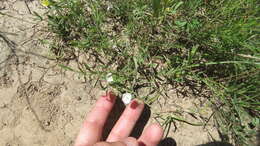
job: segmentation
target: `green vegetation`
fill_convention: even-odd
[[[155,101],[160,96],[166,96],[169,87],[185,86],[200,87],[211,91],[208,98],[214,110],[214,117],[222,134],[229,136],[238,145],[248,144],[259,126],[260,100],[260,36],[259,16],[260,14],[259,1],[255,0],[176,0],[114,0],[110,1],[102,0],[59,0],[58,2],[50,1],[48,17],[48,27],[55,35],[52,46],[52,50],[58,60],[65,61],[76,58],[79,68],[61,65],[63,68],[78,72],[88,78],[95,79],[105,88],[112,88],[120,93],[129,92],[142,99],[149,104]],[[114,80],[107,86],[102,82],[110,72]],[[145,87],[149,89],[149,93],[140,97],[138,90]]]

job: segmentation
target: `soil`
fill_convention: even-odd
[[[46,10],[38,1],[8,0],[0,2],[0,100],[0,146],[68,146],[72,145],[82,123],[86,115],[99,96],[105,93],[101,88],[94,87],[91,81],[87,82],[77,73],[66,71],[59,67],[58,62],[51,58],[51,54],[50,49],[47,44],[40,43],[50,36],[47,31],[43,31],[46,26],[45,22],[39,22],[33,14],[34,11],[42,15]],[[213,122],[210,120],[206,126],[193,126],[185,123],[177,122],[171,126],[165,145],[173,145],[182,146],[199,145],[214,141],[218,141],[219,137]],[[141,121],[150,123],[153,122],[161,122],[157,114],[163,115],[166,113],[172,113],[178,109],[193,111],[208,116],[211,114],[210,108],[206,105],[201,105],[203,98],[182,97],[177,94],[176,90],[172,90],[168,99],[161,98],[150,107],[151,116],[142,115]],[[186,120],[195,123],[201,122],[199,118],[194,118],[190,112],[182,113]],[[203,110],[198,111],[196,106],[203,106]],[[141,131],[144,125],[141,127],[136,127],[137,131]]]

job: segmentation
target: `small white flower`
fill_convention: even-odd
[[[114,44],[112,47],[114,49],[118,48],[116,47],[118,46]]]
[[[108,5],[107,10],[108,11],[112,9],[114,7],[112,5]]]
[[[114,81],[113,78],[112,73],[108,73],[106,76],[106,79],[108,83],[110,83]]]
[[[122,96],[122,100],[125,105],[129,104],[131,101],[133,97],[131,93],[124,93]]]

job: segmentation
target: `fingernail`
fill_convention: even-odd
[[[141,104],[141,101],[139,101],[135,99],[136,100],[133,100],[130,104],[130,108],[135,109]]]
[[[113,102],[114,101],[116,96],[115,95],[112,91],[110,91],[106,93],[107,94],[101,97],[104,98],[108,101]]]

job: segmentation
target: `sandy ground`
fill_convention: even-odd
[[[104,91],[93,87],[91,82],[86,82],[75,73],[62,70],[55,61],[50,58],[49,46],[41,44],[39,40],[48,37],[48,33],[41,30],[45,23],[38,24],[31,12],[35,11],[41,14],[46,10],[36,1],[7,0],[9,1],[0,1],[0,13],[9,14],[4,16],[0,14],[0,146],[68,146],[72,145],[82,122],[95,101]],[[195,145],[199,145],[219,139],[216,129],[211,121],[206,127],[200,126],[192,126],[188,124],[176,122],[177,130],[173,124],[168,134],[168,138],[165,142],[172,142],[164,145],[190,146]],[[144,124],[149,119],[148,123],[156,122],[156,113],[164,114],[166,112],[170,112],[181,108],[185,110],[190,110],[197,111],[195,104],[200,107],[201,102],[194,98],[177,96],[175,89],[170,94],[170,99],[165,102],[163,98],[158,102],[152,105],[150,119],[146,114],[141,117],[142,122],[136,130],[139,131],[143,128]],[[183,116],[193,123],[199,122],[199,119],[195,119],[187,114]],[[124,106],[119,104],[113,113],[119,114]],[[201,112],[210,115],[210,110],[206,108]],[[117,117],[112,115],[112,120]]]

